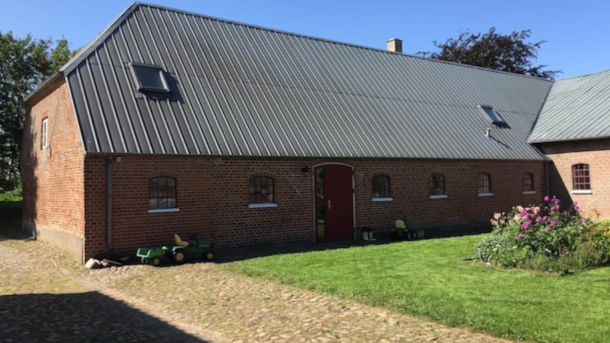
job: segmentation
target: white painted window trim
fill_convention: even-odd
[[[276,203],[252,203],[247,206],[250,208],[256,209],[257,208],[274,208],[278,207],[278,204]]]
[[[181,210],[178,208],[167,208],[165,209],[149,209],[148,212],[151,213],[165,213],[174,212],[178,212]]]
[[[536,194],[536,191],[524,191],[521,193],[526,195],[529,194]]]
[[[393,201],[393,198],[391,197],[376,197],[371,199],[373,200],[371,201],[376,202],[388,202]]]
[[[42,143],[41,141],[42,148],[43,150],[47,148],[48,146],[49,137],[48,136],[48,117],[42,120],[42,132],[41,137]]]
[[[490,193],[478,193],[478,196],[481,197],[488,197],[493,196],[493,193],[489,192]]]
[[[571,192],[572,194],[576,194],[587,195],[592,194],[592,190],[588,189],[590,190],[572,190]]]
[[[449,197],[445,194],[440,194],[442,195],[430,195],[429,198],[432,199],[445,199]]]

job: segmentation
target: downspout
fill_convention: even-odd
[[[551,195],[552,193],[550,189],[550,165],[551,161],[547,160],[544,165],[545,181],[545,192],[543,192],[547,195]]]
[[[109,250],[113,249],[112,238],[112,194],[113,190],[112,186],[113,178],[112,172],[113,164],[113,157],[109,155],[107,162],[107,226],[108,248]]]

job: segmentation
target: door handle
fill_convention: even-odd
[[[331,204],[331,200],[328,200],[328,209],[330,210],[333,206]]]

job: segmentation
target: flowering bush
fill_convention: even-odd
[[[491,235],[485,238],[475,247],[474,258],[483,261],[509,267],[514,267],[540,269],[564,272],[568,270],[585,268],[607,263],[610,256],[610,222],[607,226],[609,229],[601,233],[592,234],[590,222],[580,215],[580,208],[576,202],[568,210],[560,211],[561,203],[559,199],[546,196],[542,204],[527,207],[517,206],[509,213],[495,213],[491,221],[493,228]]]

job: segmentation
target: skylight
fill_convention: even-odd
[[[170,91],[166,80],[164,70],[158,66],[132,62],[130,63],[131,69],[139,91],[168,92]]]
[[[500,126],[505,124],[504,120],[501,118],[499,114],[494,111],[494,109],[490,106],[482,105],[478,105],[478,107],[479,111],[489,119],[493,125]]]

